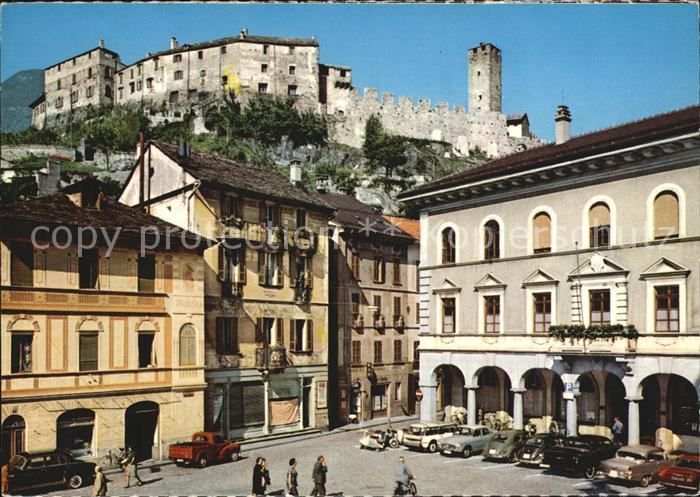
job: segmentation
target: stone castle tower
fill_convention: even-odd
[[[468,50],[468,56],[469,112],[473,113],[484,112],[501,112],[502,93],[501,72],[502,65],[501,50],[489,43],[481,43],[477,46]]]

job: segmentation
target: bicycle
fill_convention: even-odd
[[[99,459],[98,464],[100,466],[104,469],[111,469],[121,467],[121,462],[124,458],[126,454],[125,449],[122,447],[115,451],[109,450],[107,454],[103,456]]]
[[[415,497],[417,494],[417,489],[415,483],[411,480],[408,486],[401,482],[396,482],[397,484],[393,496],[402,496],[409,495]]]

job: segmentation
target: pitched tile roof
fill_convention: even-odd
[[[486,163],[479,167],[453,174],[441,179],[419,186],[411,191],[400,194],[398,198],[409,198],[417,194],[429,193],[436,190],[469,182],[493,178],[501,175],[522,172],[563,161],[576,159],[586,156],[602,153],[696,131],[700,128],[700,106],[693,106],[574,137],[561,144],[548,144],[503,157]]]
[[[166,241],[166,237],[170,237],[169,246],[178,247],[183,240],[191,247],[215,243],[154,216],[147,214],[144,210],[119,203],[116,199],[105,196],[101,197],[99,209],[84,208],[76,205],[67,195],[79,191],[80,185],[86,181],[97,181],[91,178],[78,183],[70,185],[63,190],[51,195],[34,198],[3,207],[0,211],[0,225],[3,233],[10,228],[41,226],[55,227],[64,226],[71,228],[92,227],[99,231],[103,228],[110,236],[119,229],[119,237],[140,238],[143,229],[148,240],[157,232],[162,242]]]
[[[335,193],[324,193],[319,195],[324,201],[337,209],[334,223],[342,226],[362,232],[366,232],[368,236],[375,234],[384,234],[410,240],[413,237],[398,226],[386,220],[382,214],[377,213],[369,207],[358,200],[354,196]]]
[[[291,183],[289,179],[275,170],[257,167],[228,159],[192,151],[189,156],[178,155],[178,146],[160,142],[150,143],[158,148],[190,174],[203,182],[216,186],[241,192],[278,200],[292,204],[299,204],[319,210],[332,211],[333,207],[328,204],[314,192],[310,192]]]
[[[395,216],[384,215],[384,218],[389,222],[399,227],[403,231],[413,237],[416,241],[420,240],[420,224],[418,220],[403,217]]]

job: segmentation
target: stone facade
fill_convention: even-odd
[[[384,93],[378,103],[376,89],[367,89],[362,97],[352,85],[352,70],[348,67],[319,63],[319,45],[315,39],[282,38],[250,35],[244,29],[239,36],[182,46],[173,38],[170,49],[152,54],[125,67],[114,52],[100,48],[46,69],[46,96],[32,104],[34,111],[33,124],[38,127],[63,123],[72,110],[113,101],[105,95],[113,93],[115,104],[140,105],[154,123],[178,121],[191,111],[195,114],[196,133],[206,132],[202,118],[206,109],[221,102],[226,92],[233,91],[244,105],[255,95],[261,93],[293,97],[300,109],[309,109],[329,116],[329,133],[332,140],[356,147],[361,147],[366,120],[376,114],[389,132],[411,138],[449,143],[456,153],[466,156],[477,147],[492,157],[505,155],[542,144],[537,138],[531,135],[527,126],[516,123],[501,112],[502,85],[501,76],[501,51],[491,44],[482,44],[468,50],[469,112],[461,106],[451,107],[442,101],[434,108],[429,100],[420,100],[416,107],[409,97],[400,97],[397,105],[392,93]]]
[[[573,435],[586,425],[611,426],[612,416],[620,416],[627,427],[629,443],[655,442],[655,431],[663,426],[684,437],[700,436],[698,418],[700,327],[700,280],[697,273],[700,232],[698,199],[687,190],[700,182],[700,136],[697,131],[697,107],[570,139],[564,143],[501,159],[451,181],[426,186],[402,197],[421,204],[421,295],[420,386],[425,396],[421,405],[421,419],[433,421],[447,404],[465,405],[471,423],[484,411],[509,410],[518,429],[530,418],[551,415]],[[589,340],[549,337],[549,325],[635,325],[640,337]],[[454,232],[455,256],[445,263],[445,229]],[[506,178],[498,166],[517,172]]]
[[[1,287],[2,377],[3,464],[13,452],[50,450],[64,448],[95,458],[131,443],[141,459],[166,456],[168,443],[185,438],[205,427],[201,407],[204,401],[204,265],[200,254],[193,250],[155,248],[147,252],[153,256],[151,276],[144,276],[135,244],[118,236],[113,250],[98,245],[96,268],[98,272],[96,287],[87,288],[83,283],[86,271],[75,244],[62,248],[39,239],[39,245],[32,248],[29,234],[20,230],[18,220],[10,230],[5,223],[0,248],[3,269]],[[6,436],[7,430],[18,431],[16,438]]]
[[[67,121],[74,113],[90,107],[96,108],[105,105],[112,105],[115,90],[114,81],[114,74],[123,67],[118,54],[105,48],[101,40],[100,45],[95,48],[76,56],[58,63],[45,69],[44,74],[44,94],[32,104],[32,125],[40,129],[46,126],[66,125]]]

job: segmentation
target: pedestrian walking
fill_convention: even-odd
[[[129,488],[130,486],[131,478],[135,478],[137,482],[136,483],[137,486],[141,486],[143,483],[138,474],[138,463],[136,459],[136,455],[134,450],[128,446],[126,455],[123,461],[123,465],[125,470],[126,476],[126,484],[123,488]]]
[[[287,473],[287,494],[291,496],[299,496],[298,487],[298,483],[297,462],[295,458],[291,458],[289,461],[289,469]]]
[[[95,470],[95,478],[93,486],[93,496],[96,497],[102,496],[106,496],[108,491],[107,484],[108,481],[101,467],[96,465]]]
[[[269,472],[266,466],[266,460],[262,457],[257,457],[253,472],[252,494],[256,496],[264,496],[267,487],[270,483],[270,477]]]
[[[315,463],[312,474],[312,479],[314,483],[314,487],[310,495],[317,496],[326,496],[326,487],[325,489],[327,468],[324,457],[322,455],[318,457],[317,462]]]
[[[614,422],[611,429],[613,434],[613,443],[616,445],[623,445],[623,439],[622,435],[624,430],[624,426],[621,420],[618,416],[614,416]]]

